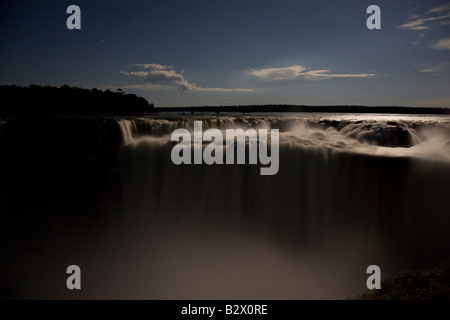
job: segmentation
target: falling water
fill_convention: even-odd
[[[195,116],[178,114],[149,118],[105,118],[99,126],[109,132],[98,145],[111,144],[100,153],[110,152],[102,166],[107,168],[96,181],[102,182],[93,189],[102,193],[85,202],[88,194],[68,186],[62,193],[75,192],[79,199],[46,199],[48,228],[45,237],[33,236],[39,244],[32,255],[22,243],[20,254],[8,253],[16,266],[28,258],[36,276],[27,276],[20,286],[11,285],[19,297],[70,297],[63,287],[55,285],[55,265],[61,267],[64,282],[64,265],[80,264],[85,286],[79,296],[85,298],[215,299],[344,299],[365,290],[366,268],[373,263],[381,267],[383,277],[405,269],[426,268],[449,258],[450,246],[450,202],[449,198],[450,164],[450,120],[446,117],[427,116],[321,115],[259,115]],[[176,128],[185,128],[193,132],[195,120],[201,120],[203,129],[278,129],[280,133],[279,148],[279,172],[272,176],[260,176],[258,164],[174,165],[171,159],[171,150],[176,144],[170,137]],[[63,184],[60,172],[71,171],[65,168],[53,174],[51,185],[39,191],[46,195]],[[97,173],[101,156],[94,153],[93,164]],[[85,186],[79,180],[76,186]]]

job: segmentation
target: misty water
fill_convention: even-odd
[[[22,298],[126,298],[149,299],[346,299],[366,289],[366,270],[369,265],[380,265],[383,278],[404,270],[422,270],[448,260],[450,251],[450,117],[420,115],[322,114],[204,114],[163,113],[144,117],[111,117],[18,122],[5,120],[0,123],[0,141],[2,277],[4,295]],[[274,176],[260,175],[261,164],[173,164],[170,153],[177,142],[171,141],[171,133],[179,127],[194,131],[194,121],[202,121],[202,129],[279,129],[279,170]],[[67,290],[65,269],[73,263],[82,269],[82,290],[76,293]]]

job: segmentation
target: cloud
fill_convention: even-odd
[[[132,64],[131,66],[143,67],[145,69],[153,69],[160,70],[169,69],[173,69],[172,66],[168,66],[159,64],[151,63],[153,64]]]
[[[230,89],[226,88],[206,88],[198,87],[197,86],[196,91],[216,92],[251,92],[255,91],[253,89],[235,88]]]
[[[197,91],[220,92],[252,92],[252,89],[232,88],[233,89],[223,88],[216,88],[218,87],[209,88],[197,87],[196,83],[192,83],[185,79],[182,74],[175,71],[172,66],[163,65],[154,63],[148,64],[132,64],[131,66],[144,68],[145,71],[136,71],[132,72],[122,71],[119,72],[128,76],[143,78],[148,83],[145,85],[133,85],[125,87],[124,88],[147,90],[160,90],[173,89],[173,86],[168,86],[157,84],[163,82],[174,84],[176,84],[181,91]]]
[[[254,70],[251,71],[252,74],[263,80],[271,81],[295,79],[299,77],[307,68],[296,65],[292,66],[283,68],[274,68]]]
[[[151,69],[148,71],[143,71],[131,72],[121,71],[121,73],[131,76],[144,78],[146,82],[150,83],[161,82],[168,82],[178,84],[181,90],[189,90],[195,88],[195,84],[190,84],[182,75],[178,73],[169,66],[167,66],[156,64],[141,64],[132,66],[137,66],[144,67],[144,69]]]
[[[399,29],[412,30],[424,30],[429,29],[429,25],[426,25],[427,22],[439,20],[446,19],[450,18],[450,15],[445,15],[443,16],[426,18],[422,18],[408,22],[398,27]]]
[[[430,9],[427,13],[429,14],[436,13],[449,12],[450,10],[450,3],[446,3],[448,4],[441,5],[441,6]]]
[[[442,25],[448,24],[450,17],[450,4],[446,4],[441,6],[433,8],[424,14],[420,15],[414,15],[409,18],[410,21],[397,27],[397,28],[405,30],[425,30],[430,28],[430,22],[441,20],[445,20],[439,23]]]
[[[433,46],[434,49],[443,50],[450,50],[450,38],[446,38],[442,39],[435,44]]]
[[[439,64],[435,63],[425,62],[423,63],[419,63],[411,66],[412,68],[418,72],[425,73],[429,73],[440,74],[443,72],[445,72],[450,69],[450,62],[440,62]]]
[[[154,91],[166,90],[173,89],[173,87],[169,86],[162,85],[158,84],[138,84],[134,85],[129,85],[123,86],[120,88],[125,89],[133,89],[137,90]]]
[[[305,67],[297,65],[293,65],[289,67],[279,68],[273,68],[252,70],[251,74],[259,78],[260,80],[265,81],[293,80],[295,79],[314,80],[322,80],[336,78],[371,78],[375,76],[375,74],[331,74],[329,70],[309,70]]]
[[[441,67],[434,66],[432,67],[427,67],[419,70],[420,72],[427,73],[435,73],[443,71]]]

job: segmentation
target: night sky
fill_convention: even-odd
[[[424,0],[420,1],[400,0],[365,1],[359,0],[269,1],[265,0],[227,1],[116,1],[53,0],[49,1],[2,1],[0,13],[0,84],[30,85],[64,85],[115,90],[120,89],[144,97],[158,107],[216,105],[283,104],[339,105],[343,104],[429,106],[450,107],[450,1]],[[81,30],[70,30],[66,27],[67,7],[73,4],[81,7]],[[381,30],[370,30],[366,27],[367,7],[374,4],[381,8]]]

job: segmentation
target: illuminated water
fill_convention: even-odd
[[[381,267],[383,277],[405,269],[418,269],[433,266],[450,257],[450,117],[421,115],[277,114],[222,115],[177,113],[140,118],[107,118],[103,130],[111,130],[108,140],[120,139],[116,155],[92,153],[99,159],[112,157],[94,189],[102,194],[85,200],[91,193],[82,191],[85,185],[70,174],[71,170],[77,172],[76,163],[69,155],[65,161],[70,164],[49,175],[49,185],[42,191],[38,186],[16,185],[14,191],[30,188],[46,199],[39,205],[45,209],[31,219],[46,226],[36,230],[28,225],[25,231],[34,242],[32,251],[27,249],[28,242],[20,243],[20,249],[4,244],[11,263],[5,263],[5,269],[14,275],[9,286],[15,295],[27,297],[74,297],[65,288],[64,266],[77,263],[83,271],[83,290],[76,297],[91,298],[210,299],[344,299],[365,289],[367,266],[375,264]],[[170,142],[170,135],[177,127],[192,130],[194,120],[202,120],[203,129],[279,129],[279,172],[272,176],[260,176],[259,165],[173,165],[170,155],[175,142]],[[1,172],[10,180],[13,174],[5,172],[12,161],[5,156]],[[2,218],[8,224],[19,229],[23,221],[17,218]],[[6,209],[2,216],[10,217],[16,209],[5,197]],[[16,233],[3,231],[4,236],[20,239]],[[68,179],[77,180],[76,187],[66,187]],[[48,195],[59,188],[61,197]],[[2,190],[13,193],[4,183]],[[32,205],[23,204],[22,209],[31,209]],[[62,138],[52,150],[58,150]],[[30,142],[22,141],[23,149]],[[67,195],[68,190],[78,197]]]

